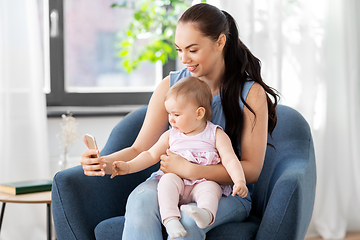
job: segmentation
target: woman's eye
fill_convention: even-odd
[[[193,53],[197,52],[197,50],[190,50],[191,53]]]
[[[182,50],[177,48],[176,50],[177,52],[181,52]]]

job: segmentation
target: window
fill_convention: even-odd
[[[132,10],[125,8],[111,8],[113,0],[90,1],[86,0],[54,0],[49,2],[49,46],[50,64],[49,81],[47,89],[47,106],[101,106],[120,105],[124,106],[135,105],[142,105],[147,103],[155,87],[162,78],[164,71],[167,75],[170,70],[175,69],[174,62],[170,62],[164,67],[160,64],[143,63],[140,68],[129,74],[120,66],[121,59],[116,56],[117,52],[118,33],[126,29],[132,17]]]

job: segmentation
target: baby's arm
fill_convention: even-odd
[[[243,198],[247,196],[248,190],[246,186],[246,182],[244,172],[240,162],[235,153],[232,146],[231,141],[227,134],[222,130],[218,128],[216,131],[216,147],[219,153],[222,163],[226,169],[234,183],[232,196],[234,196],[237,194]]]
[[[158,141],[147,151],[142,152],[138,156],[131,160],[127,162],[119,161],[114,161],[113,165],[111,178],[113,178],[117,175],[123,175],[140,171],[145,169],[153,165],[159,161],[161,155],[166,153],[166,151],[169,147],[169,130],[162,134]]]

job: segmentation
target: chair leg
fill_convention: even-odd
[[[4,202],[3,201],[2,205],[0,219],[0,231],[1,233],[1,228],[3,220],[4,214],[6,203]]]
[[[47,232],[48,240],[51,240],[52,238],[51,227],[52,229],[51,222],[51,204],[47,204]]]

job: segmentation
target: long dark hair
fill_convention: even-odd
[[[225,131],[231,139],[232,145],[235,152],[238,156],[238,147],[241,142],[241,136],[243,128],[243,114],[240,107],[239,97],[244,104],[255,116],[255,125],[256,119],[256,115],[252,108],[246,102],[242,95],[245,83],[249,77],[254,81],[260,84],[266,92],[268,109],[268,130],[270,137],[277,123],[277,117],[276,108],[278,101],[278,95],[275,90],[264,83],[261,76],[261,63],[259,59],[255,57],[239,38],[237,26],[235,21],[231,15],[224,11],[220,10],[216,7],[208,4],[202,3],[193,6],[186,10],[178,21],[183,23],[190,22],[196,23],[196,27],[201,31],[203,35],[213,40],[214,42],[218,40],[221,34],[226,35],[226,43],[223,50],[225,65],[225,70],[221,80],[220,91],[221,100],[225,118]],[[273,102],[269,96],[273,97]]]

